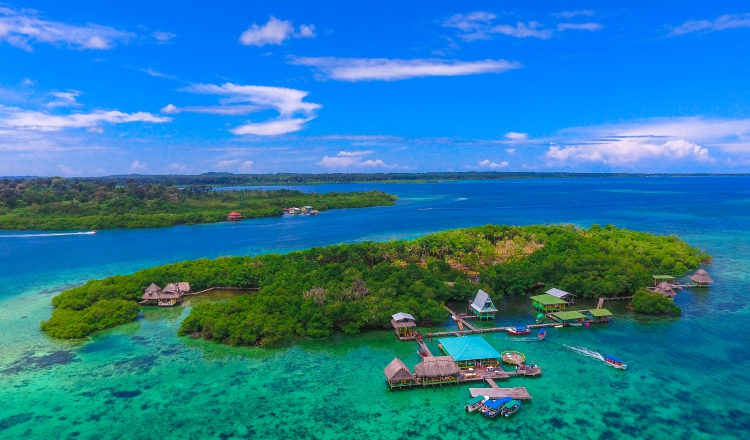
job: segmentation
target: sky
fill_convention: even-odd
[[[500,171],[750,173],[750,4],[734,1],[682,1],[678,7],[661,2],[523,1],[359,1],[344,5],[340,2],[264,1],[46,1],[0,2],[0,176],[91,176],[121,174],[193,174],[202,173]]]

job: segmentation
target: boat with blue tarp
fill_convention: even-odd
[[[517,327],[512,327],[508,329],[508,333],[511,335],[525,335],[530,334],[531,330],[526,326],[515,326]]]
[[[539,340],[544,340],[546,336],[546,327],[545,329],[544,327],[539,330],[538,337]]]
[[[506,396],[498,399],[485,401],[481,409],[483,415],[489,418],[493,418],[501,414],[503,408],[505,404],[513,400],[511,397]]]
[[[625,369],[628,367],[620,359],[609,355],[605,355],[607,356],[604,356],[604,361],[609,365],[619,369]]]

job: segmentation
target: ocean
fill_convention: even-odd
[[[452,182],[421,184],[348,184],[299,187],[305,191],[342,191],[378,189],[400,196],[396,206],[323,212],[319,215],[275,218],[161,229],[101,231],[95,234],[68,232],[0,231],[0,438],[76,439],[384,439],[456,438],[695,439],[745,439],[750,431],[750,358],[745,330],[750,325],[750,177],[663,178],[550,179]],[[509,419],[491,420],[463,411],[472,385],[389,391],[382,370],[396,356],[411,367],[419,361],[416,343],[397,341],[391,331],[366,331],[357,335],[336,334],[321,340],[301,339],[281,348],[230,347],[175,335],[191,305],[164,310],[146,309],[137,322],[96,334],[85,341],[54,341],[40,332],[38,323],[51,315],[50,298],[64,289],[94,279],[187,259],[288,251],[331,244],[411,238],[446,229],[488,224],[607,224],[660,234],[675,234],[714,256],[714,263],[704,266],[716,283],[709,289],[682,289],[674,301],[684,310],[681,318],[640,316],[627,310],[623,301],[605,305],[616,315],[611,323],[583,328],[550,329],[544,342],[497,333],[484,335],[493,348],[521,351],[544,370],[541,378],[511,378],[499,386],[525,386],[534,398]],[[532,323],[535,315],[526,297],[496,298],[498,326]],[[565,347],[576,346],[622,358],[629,366],[624,372]]]

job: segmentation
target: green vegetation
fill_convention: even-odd
[[[41,328],[51,336],[64,339],[70,339],[81,338],[96,331],[131,322],[137,317],[140,311],[140,306],[135,302],[122,299],[102,299],[93,303],[88,307],[79,311],[71,309],[60,309],[55,311],[50,320],[42,323]]]
[[[116,324],[111,318],[102,316],[99,322],[91,311],[105,301],[123,299],[135,303],[149,284],[188,281],[196,291],[214,286],[259,287],[259,293],[234,297],[222,302],[203,302],[194,307],[182,324],[180,334],[200,334],[205,338],[231,344],[275,345],[294,336],[323,337],[338,329],[352,334],[367,328],[389,328],[391,314],[401,311],[413,314],[422,326],[444,322],[449,316],[441,304],[448,300],[467,301],[480,286],[496,298],[504,294],[528,294],[554,286],[588,297],[631,295],[651,282],[651,273],[682,273],[711,258],[674,236],[658,236],[605,226],[594,226],[587,230],[571,226],[530,226],[524,227],[487,225],[480,227],[442,232],[411,240],[331,246],[293,252],[283,255],[271,254],[254,257],[227,257],[183,262],[142,270],[131,275],[95,280],[64,292],[52,300],[55,309],[50,320],[42,324],[42,329],[57,337],[79,337],[90,331]],[[467,281],[467,273],[481,275],[482,283],[478,286]],[[107,301],[107,308],[116,305]]]
[[[380,191],[310,194],[289,190],[247,190],[217,191],[207,187],[191,187],[181,188],[159,184],[139,184],[131,180],[119,187],[114,180],[90,183],[60,178],[41,178],[22,182],[6,180],[0,181],[0,229],[25,229],[48,230],[136,228],[163,227],[184,224],[194,224],[224,221],[230,211],[237,211],[245,218],[282,216],[284,207],[309,205],[320,211],[341,208],[353,208],[392,205],[397,197]]]
[[[634,311],[641,313],[652,314],[667,314],[681,315],[681,308],[674,303],[673,300],[659,293],[650,291],[645,289],[639,289],[634,296],[630,304]]]

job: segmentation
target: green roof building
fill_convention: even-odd
[[[565,308],[568,302],[564,300],[548,294],[541,294],[543,295],[532,296],[531,298],[533,307],[546,313],[565,310]]]
[[[549,316],[556,321],[565,325],[576,323],[583,323],[586,317],[581,313],[577,311],[560,311],[549,314]]]
[[[609,322],[610,318],[613,314],[607,309],[600,308],[600,309],[584,310],[580,311],[585,315],[587,321],[600,322]]]

